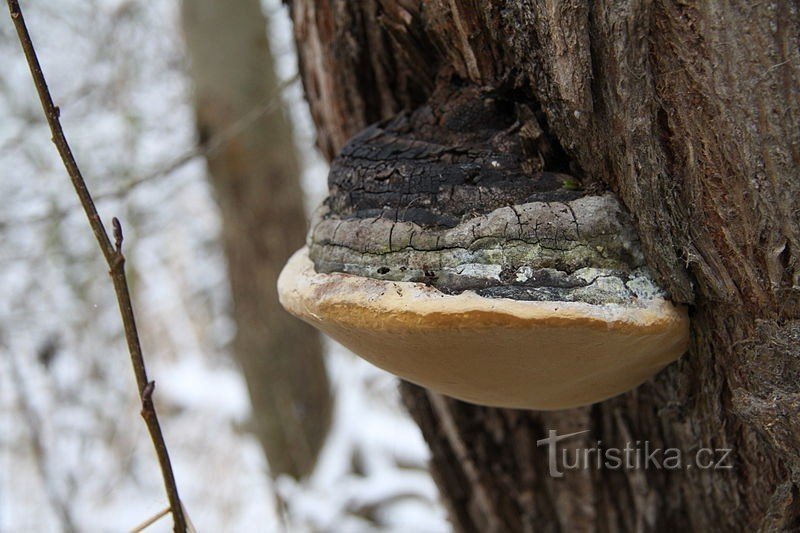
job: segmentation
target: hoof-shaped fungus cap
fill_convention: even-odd
[[[421,283],[388,281],[341,273],[317,273],[305,247],[292,256],[280,276],[278,286],[281,304],[290,312],[314,326],[370,362],[406,380],[460,400],[489,406],[553,410],[595,403],[634,388],[686,352],[689,336],[689,322],[685,308],[658,296],[631,304],[516,300],[482,297],[471,291],[450,295]]]

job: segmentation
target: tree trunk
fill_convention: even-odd
[[[268,26],[258,0],[244,0],[230,3],[213,0],[184,0],[183,5],[183,25],[191,69],[200,142],[208,148],[207,157],[211,180],[221,211],[223,226],[222,237],[226,254],[233,300],[233,315],[237,329],[233,351],[244,372],[254,412],[251,424],[265,451],[274,477],[283,472],[299,478],[311,472],[330,423],[330,392],[318,335],[309,327],[287,314],[278,304],[275,286],[279,270],[292,252],[305,241],[303,199],[299,181],[299,169],[290,122],[284,113],[266,31]]]
[[[423,104],[444,76],[525,96],[538,111],[546,138],[569,157],[568,167],[590,187],[607,188],[616,193],[635,219],[649,267],[675,302],[691,305],[692,339],[688,354],[633,392],[591,406],[559,412],[519,411],[473,406],[404,383],[405,401],[433,451],[433,469],[457,528],[464,531],[663,531],[681,528],[695,531],[788,530],[800,528],[800,154],[800,9],[797,2],[659,2],[628,0],[622,2],[431,0],[292,0],[291,6],[305,89],[318,130],[320,149],[332,159],[350,137],[371,123]],[[551,429],[561,434],[589,430],[563,443],[571,449],[626,447],[647,441],[649,448],[675,448],[689,458],[702,448],[731,449],[731,469],[586,468],[550,476],[547,450],[536,445]]]

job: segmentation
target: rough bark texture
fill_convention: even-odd
[[[689,353],[641,388],[601,404],[563,412],[540,413],[483,408],[456,402],[408,385],[402,387],[406,401],[432,448],[434,471],[458,529],[465,531],[691,531],[790,530],[800,528],[800,166],[800,14],[795,1],[742,2],[625,0],[621,2],[432,0],[295,0],[290,2],[301,61],[301,71],[323,152],[331,158],[363,127],[424,103],[442,76],[449,75],[489,88],[522,94],[544,116],[543,133],[564,149],[571,169],[589,186],[604,186],[616,193],[635,218],[649,268],[677,302],[692,304],[693,339]],[[689,454],[701,447],[733,449],[733,470],[579,470],[557,479],[548,476],[546,452],[535,444],[551,430],[565,433],[590,429],[566,444],[585,448],[600,439],[608,447],[647,439],[652,447],[676,447]]]
[[[305,232],[302,191],[299,182],[299,169],[290,124],[280,104],[273,105],[278,86],[266,32],[267,24],[258,0],[223,2],[215,0],[184,0],[183,5],[183,24],[195,93],[197,123],[201,143],[236,130],[236,134],[207,155],[210,176],[222,214],[224,244],[233,299],[233,315],[237,329],[233,351],[244,372],[253,406],[252,428],[264,448],[274,477],[284,473],[301,478],[312,470],[330,424],[330,392],[318,334],[279,307],[275,286],[277,277],[288,256],[302,244]],[[243,122],[243,118],[256,116],[253,122]]]

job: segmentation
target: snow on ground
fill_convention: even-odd
[[[199,159],[136,186],[136,179],[158,173],[193,147],[194,135],[176,2],[165,0],[32,0],[22,4],[67,133],[105,220],[118,215],[125,227],[129,273],[151,378],[157,381],[156,399],[184,502],[197,531],[415,531],[432,533],[449,530],[435,487],[425,468],[429,454],[418,430],[400,407],[395,380],[330,343],[328,361],[336,396],[334,425],[315,474],[302,485],[285,478],[273,484],[260,446],[244,429],[251,410],[242,377],[228,355],[234,327],[229,317],[225,267],[218,240],[219,218]],[[126,531],[163,509],[166,501],[152,447],[139,415],[133,378],[106,269],[51,143],[10,20],[0,16],[0,533],[39,531]],[[311,149],[313,135],[297,83],[287,90],[306,163],[304,181],[312,206],[324,193],[325,166]],[[282,78],[291,78],[295,68],[288,20],[279,0],[265,0]],[[171,531],[168,518],[147,531]]]

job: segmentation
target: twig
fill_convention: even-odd
[[[130,533],[140,533],[155,523],[163,517],[170,513],[171,509],[168,507],[163,510],[149,518],[143,522],[132,529]]]
[[[59,108],[54,104],[20,8],[18,0],[7,0],[11,17],[15,27],[37,90],[43,110],[51,130],[52,138],[71,180],[99,246],[109,267],[121,315],[128,347],[142,404],[142,416],[147,427],[157,455],[174,522],[174,532],[186,533],[186,523],[167,448],[152,399],[155,383],[148,379],[137,329],[124,266],[125,260],[122,250],[123,233],[118,219],[113,219],[114,233],[113,244],[101,219],[63,131],[59,118]]]
[[[197,158],[211,155],[244,132],[261,117],[270,113],[279,107],[283,91],[300,80],[299,74],[295,74],[280,84],[274,94],[266,97],[262,103],[254,107],[240,117],[231,125],[213,136],[206,142],[189,149],[171,161],[157,168],[150,172],[130,181],[115,189],[102,191],[93,195],[95,202],[112,199],[121,199],[143,184],[168,176],[172,174]],[[46,214],[12,220],[0,220],[0,229],[9,226],[37,224],[62,219],[71,213],[71,208],[63,207],[52,210]]]
[[[265,98],[261,104],[254,107],[239,118],[227,128],[213,136],[206,142],[193,147],[166,165],[150,173],[132,180],[121,188],[113,191],[109,191],[96,195],[96,199],[119,198],[127,194],[140,185],[169,174],[173,173],[198,157],[211,155],[242,133],[261,117],[270,113],[280,106],[283,91],[299,80],[299,73],[282,82],[274,93]]]
[[[171,509],[168,507],[158,513],[152,516],[137,526],[132,529],[130,533],[141,533],[155,523],[165,516],[170,513]],[[193,525],[186,509],[183,509],[187,523],[187,533],[196,533],[196,530]]]

